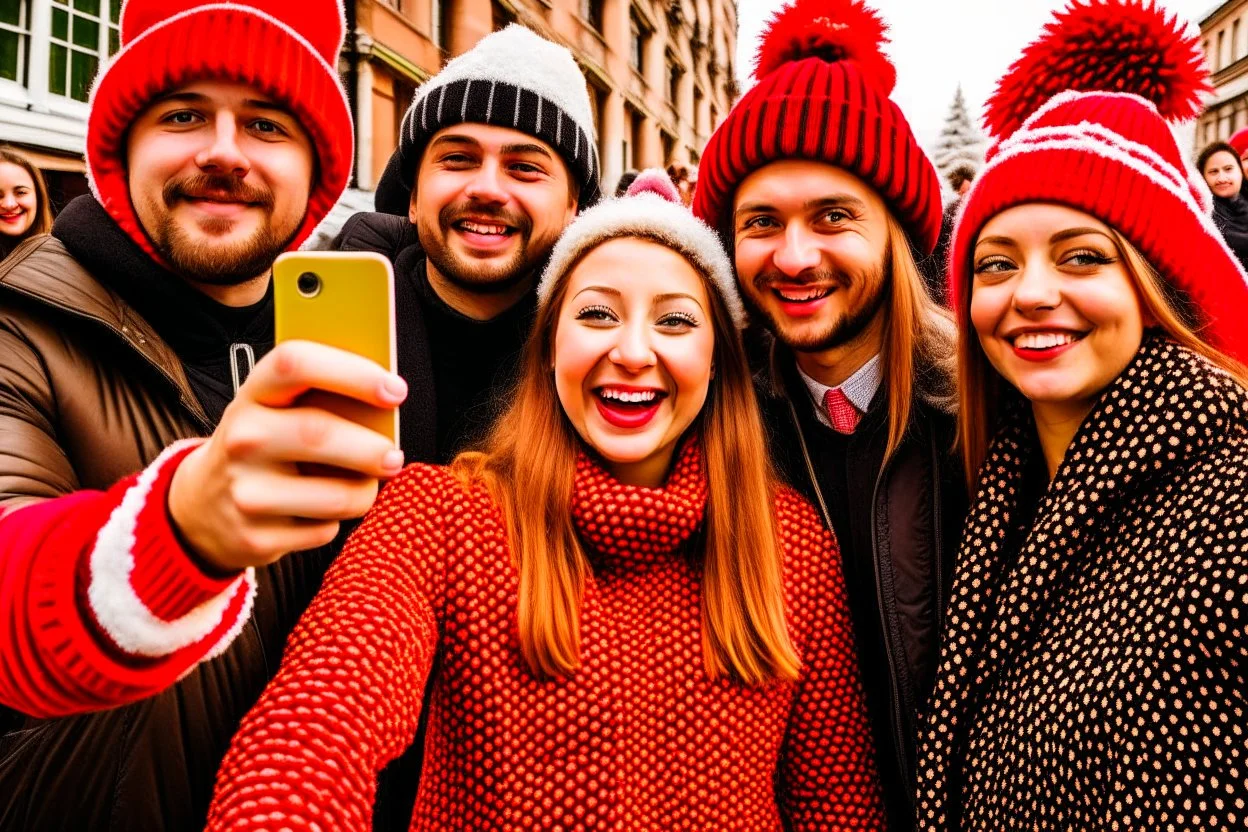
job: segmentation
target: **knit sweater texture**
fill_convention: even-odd
[[[432,686],[425,762],[411,830],[632,829],[850,830],[883,828],[883,811],[836,546],[808,504],[790,490],[778,491],[774,508],[783,554],[788,622],[803,665],[799,681],[754,687],[707,675],[702,656],[700,551],[707,490],[700,445],[689,442],[662,489],[620,485],[587,456],[580,459],[575,479],[573,516],[593,570],[582,599],[580,667],[568,679],[540,680],[519,654],[515,629],[518,579],[500,509],[482,483],[468,489],[443,468],[414,464],[391,483],[328,574],[324,585],[292,636],[278,675],[243,723],[220,770],[208,828],[238,830],[266,828],[361,830],[369,828],[377,772],[412,742],[427,683]]]

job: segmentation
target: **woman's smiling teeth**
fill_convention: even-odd
[[[604,399],[627,404],[649,404],[655,402],[662,395],[662,391],[652,389],[639,391],[633,391],[604,387],[597,391],[599,396]]]
[[[1037,350],[1048,349],[1072,343],[1083,336],[1069,332],[1030,332],[1018,335],[1013,340],[1014,346],[1020,349],[1033,349]]]

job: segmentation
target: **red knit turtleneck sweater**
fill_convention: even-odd
[[[210,817],[210,830],[287,829],[367,830],[370,826],[376,774],[412,742],[427,683],[433,685],[424,765],[412,830],[623,829],[857,830],[883,828],[883,812],[836,545],[807,504],[789,490],[776,495],[775,510],[784,553],[790,627],[804,667],[799,682],[755,687],[707,677],[702,656],[699,569],[691,537],[702,525],[707,488],[696,443],[688,443],[664,489],[623,486],[586,458],[579,462],[573,514],[594,571],[583,598],[581,664],[571,679],[540,681],[519,655],[514,628],[518,580],[499,508],[481,484],[469,492],[440,467],[413,465],[387,487],[332,569],[288,644],[279,673],[244,721],[221,767]]]

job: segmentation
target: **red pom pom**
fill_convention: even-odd
[[[887,42],[887,26],[876,12],[860,0],[795,0],[792,4],[778,11],[769,22],[762,36],[757,55],[754,77],[760,80],[785,63],[816,57],[831,62],[851,60],[858,64],[865,77],[886,96],[890,95],[896,83],[896,72],[892,62],[882,53],[882,45]]]
[[[1077,0],[1046,25],[1040,37],[1029,46],[1007,72],[986,105],[985,126],[996,138],[1004,138],[1017,130],[1028,117],[1054,95],[1067,90],[1133,93],[1153,102],[1162,117],[1172,122],[1193,118],[1201,112],[1201,95],[1211,89],[1198,37],[1187,34],[1184,25],[1158,7],[1133,0]]]

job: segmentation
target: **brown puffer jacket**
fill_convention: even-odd
[[[211,428],[173,351],[133,309],[81,267],[58,240],[44,236],[25,242],[0,264],[0,510],[85,489],[103,489],[147,466],[171,441],[207,433]],[[238,723],[275,672],[286,636],[319,585],[330,556],[327,551],[290,556],[260,573],[255,608],[247,627],[222,656],[202,665],[166,692],[132,705],[93,714],[39,721],[0,708],[0,830],[189,830],[203,827],[215,772]]]

